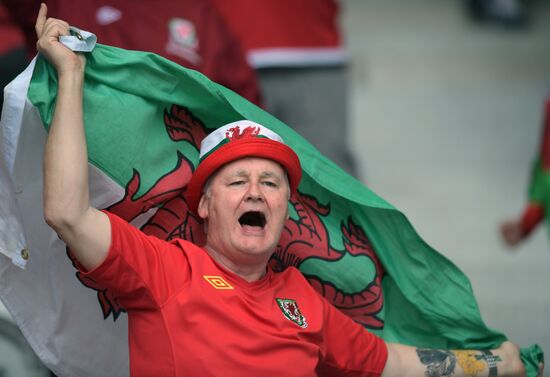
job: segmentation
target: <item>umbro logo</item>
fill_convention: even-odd
[[[214,288],[219,289],[234,289],[234,287],[230,284],[221,276],[220,276],[203,275],[204,279],[210,283]]]

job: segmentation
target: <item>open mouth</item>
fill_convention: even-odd
[[[265,216],[262,212],[256,211],[248,211],[250,212],[245,212],[239,219],[239,223],[243,226],[248,226],[264,228],[266,224],[266,220]]]

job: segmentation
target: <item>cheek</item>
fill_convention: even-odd
[[[286,198],[286,197],[279,200],[278,201],[275,207],[276,212],[279,213],[283,214],[285,219],[288,218],[289,214],[289,202]]]
[[[215,206],[211,206],[209,209],[209,219],[210,223],[225,224],[224,228],[233,221],[234,217],[231,203],[227,202],[228,201],[224,201]]]

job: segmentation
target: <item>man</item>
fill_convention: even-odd
[[[516,347],[508,342],[495,351],[451,351],[418,349],[408,346],[385,343],[330,305],[313,290],[297,270],[290,268],[277,275],[266,264],[276,246],[288,214],[287,201],[292,191],[296,190],[301,176],[299,157],[274,133],[255,123],[243,121],[227,125],[207,136],[201,144],[201,161],[188,186],[188,204],[205,222],[207,237],[204,247],[180,240],[169,243],[147,236],[115,216],[91,207],[88,193],[87,156],[82,107],[83,76],[85,60],[59,43],[59,36],[69,34],[68,24],[60,20],[46,18],[47,8],[42,4],[37,20],[38,49],[58,71],[58,90],[56,108],[45,149],[44,162],[44,214],[47,222],[69,247],[88,277],[111,290],[128,312],[131,375],[251,376],[310,376],[314,375],[379,376],[467,376],[523,376],[524,372]]]

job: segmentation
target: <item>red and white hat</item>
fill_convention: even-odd
[[[302,173],[300,162],[298,157],[294,151],[286,145],[281,137],[269,129],[257,123],[246,120],[242,120],[230,123],[217,129],[204,138],[201,144],[199,163],[189,182],[186,195],[189,209],[196,214],[205,183],[211,175],[224,165],[239,159],[249,157],[259,157],[272,160],[280,164],[287,171],[291,192],[295,191],[299,184]]]

